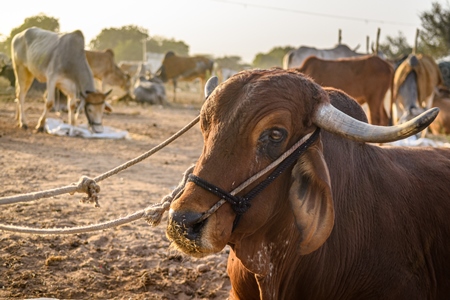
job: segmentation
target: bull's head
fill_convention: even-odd
[[[89,125],[94,133],[99,133],[103,132],[102,120],[103,116],[103,112],[106,111],[111,112],[111,106],[105,101],[107,97],[111,92],[112,90],[105,93],[97,92],[91,92],[87,91],[86,93],[82,94],[82,100],[80,106],[84,109]]]
[[[235,75],[215,89],[202,107],[200,121],[204,142],[203,151],[192,173],[221,190],[230,191],[267,166],[303,137],[319,128],[349,139],[365,142],[385,142],[397,140],[416,133],[426,127],[437,115],[438,109],[430,110],[427,114],[401,125],[390,127],[375,126],[356,120],[332,106],[327,92],[318,85],[294,70],[273,69],[245,71]],[[226,203],[206,219],[200,217],[220,200],[212,188],[205,188],[195,182],[188,182],[181,196],[171,204],[167,231],[167,235],[182,252],[198,257],[221,251],[227,244],[236,245],[242,241],[254,237],[256,232],[274,236],[279,234],[274,228],[289,230],[297,228],[298,236],[291,242],[299,244],[299,253],[306,254],[316,250],[326,241],[334,226],[334,210],[329,172],[323,154],[321,136],[290,167],[252,200],[251,207],[244,213],[235,229],[236,212],[230,204]],[[245,196],[261,179],[238,194]]]

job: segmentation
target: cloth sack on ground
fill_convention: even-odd
[[[59,119],[47,118],[45,125],[45,131],[48,133],[53,135],[78,137],[87,138],[116,139],[129,139],[131,138],[127,131],[121,130],[116,129],[108,126],[103,126],[104,131],[101,133],[94,133],[89,129],[87,124],[82,124],[74,126],[68,124]]]

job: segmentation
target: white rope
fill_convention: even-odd
[[[188,168],[183,174],[183,178],[175,189],[168,195],[163,198],[160,203],[150,206],[143,210],[138,211],[126,217],[98,224],[68,228],[39,229],[35,228],[17,226],[0,224],[0,230],[20,233],[44,235],[71,234],[75,234],[103,230],[125,224],[143,218],[152,226],[155,226],[159,224],[165,211],[169,210],[171,202],[179,197],[184,189],[189,174],[193,172],[194,165]],[[257,173],[233,190],[230,194],[235,195],[247,187],[269,171],[278,165],[287,157],[291,154],[310,137],[312,133],[305,136],[284,153],[277,159],[265,168]],[[199,222],[207,218],[215,212],[221,206],[227,201],[223,199],[221,199],[205,213],[202,216],[198,221]]]
[[[97,184],[97,182],[101,181],[126,169],[144,160],[160,150],[172,142],[191,128],[199,121],[199,116],[198,116],[172,136],[155,147],[141,155],[123,164],[92,179],[86,176],[82,176],[78,182],[67,186],[43,191],[17,195],[4,197],[0,197],[0,205],[11,204],[21,202],[27,202],[43,198],[47,198],[67,193],[74,194],[75,192],[88,194],[88,196],[82,199],[83,203],[87,202],[91,203],[95,203],[95,206],[98,207],[98,193],[100,192],[100,188]]]
[[[179,196],[184,188],[188,176],[193,170],[194,166],[190,166],[183,174],[183,178],[178,185],[170,194],[163,197],[161,202],[150,206],[143,210],[138,211],[125,217],[102,223],[90,225],[73,227],[71,228],[60,228],[42,229],[27,227],[11,225],[0,224],[0,230],[18,233],[45,235],[79,234],[89,232],[98,231],[115,227],[143,218],[152,226],[157,226],[160,222],[165,211],[169,209],[171,202]]]

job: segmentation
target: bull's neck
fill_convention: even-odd
[[[299,265],[302,257],[298,255],[298,245],[300,238],[299,232],[296,227],[292,213],[287,210],[290,205],[286,205],[286,211],[281,213],[253,235],[245,237],[238,243],[234,245],[233,249],[236,255],[247,269],[255,274],[264,299],[279,299],[278,294],[281,285],[289,285],[293,278],[292,266]]]

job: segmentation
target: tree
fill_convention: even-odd
[[[290,46],[287,46],[283,47],[275,47],[270,50],[268,54],[259,53],[256,55],[252,63],[253,66],[258,68],[262,68],[264,69],[274,67],[282,67],[282,63],[284,55],[288,52],[294,48]]]
[[[215,61],[216,62],[218,67],[221,68],[227,68],[233,70],[241,70],[243,69],[247,66],[243,64],[242,65],[242,61],[241,57],[237,56],[225,56],[220,58],[216,58]]]
[[[387,57],[388,58],[394,60],[399,58],[405,55],[412,53],[412,48],[407,42],[406,38],[402,32],[399,32],[399,35],[397,37],[387,36],[386,38],[386,42],[379,45],[379,50],[381,50]]]
[[[91,50],[100,50],[111,49],[115,52],[115,61],[126,60],[142,60],[143,56],[143,42],[149,38],[148,30],[134,25],[128,25],[118,28],[111,28],[103,29],[95,38],[90,41],[89,46]]]
[[[55,32],[59,32],[60,29],[59,20],[53,17],[50,17],[42,13],[35,16],[29,17],[25,19],[23,24],[18,27],[13,28],[10,34],[4,41],[0,43],[0,52],[3,52],[9,54],[11,53],[11,42],[13,37],[18,33],[26,29],[35,26],[47,30]]]
[[[118,28],[111,28],[103,29],[100,34],[90,41],[89,45],[90,49],[97,50],[111,49],[114,51],[116,61],[127,60],[143,60],[143,52],[145,48],[147,52],[164,53],[171,50],[180,55],[188,55],[189,50],[189,46],[183,42],[156,36],[152,38],[149,37],[149,34],[147,29],[133,25],[129,25]],[[143,45],[144,41],[146,44],[144,49]]]
[[[159,36],[154,36],[147,41],[147,51],[155,53],[166,53],[167,51],[171,51],[175,52],[178,56],[189,56],[189,46],[182,41],[177,41],[174,39],[169,39]]]
[[[420,40],[423,47],[422,51],[436,58],[437,58],[449,55],[450,45],[450,11],[444,9],[438,2],[434,2],[430,11],[426,11],[420,14],[423,29],[420,34]]]

